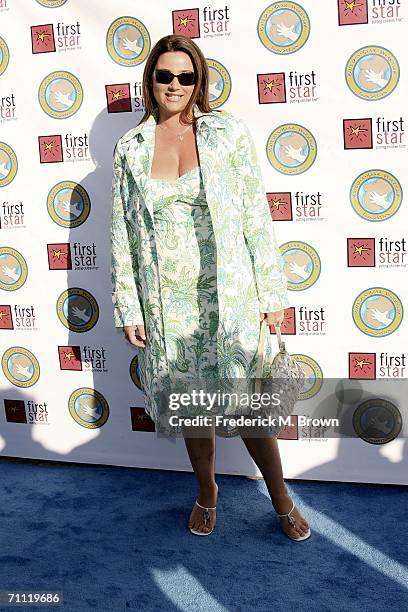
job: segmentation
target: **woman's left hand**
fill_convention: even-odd
[[[283,323],[284,319],[284,311],[283,309],[278,311],[265,313],[260,313],[260,321],[262,321],[265,317],[267,322],[268,326],[273,325],[279,325]]]

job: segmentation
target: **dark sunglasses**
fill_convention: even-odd
[[[164,84],[170,84],[175,76],[178,80],[181,86],[189,86],[195,84],[196,80],[196,75],[194,71],[183,72],[177,75],[168,70],[164,69],[155,69],[154,73],[157,83]]]

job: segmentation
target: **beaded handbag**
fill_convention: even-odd
[[[279,350],[273,359],[272,363],[264,365],[264,356],[265,342],[269,327],[266,319],[262,319],[260,326],[260,331],[258,347],[256,372],[253,387],[253,393],[259,393],[277,394],[279,398],[279,404],[262,405],[255,412],[264,417],[270,416],[274,418],[281,417],[285,419],[293,413],[295,405],[298,400],[304,384],[305,374],[301,366],[286,350],[285,343],[281,337],[280,324],[275,325],[276,335],[278,342]],[[283,426],[276,428],[281,430],[285,427]]]

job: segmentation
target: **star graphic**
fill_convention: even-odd
[[[126,94],[125,93],[123,90],[119,90],[112,92],[112,100],[117,100],[121,98],[121,97],[125,97]]]
[[[44,42],[45,38],[46,37],[50,37],[50,34],[44,31],[40,31],[42,32],[36,32],[37,38],[38,41]]]
[[[369,361],[364,361],[364,359],[358,360],[356,358],[355,363],[355,367],[360,367],[358,368],[363,369],[363,366],[367,365],[371,365]]]
[[[280,85],[280,84],[277,80],[273,79],[269,81],[264,81],[264,88],[267,89],[272,92],[274,88],[279,87]]]
[[[193,23],[194,21],[194,19],[190,18],[187,16],[185,17],[179,17],[179,25],[186,28],[190,22]]]
[[[370,248],[366,247],[365,247],[362,245],[359,246],[355,245],[354,246],[354,252],[360,254],[358,255],[362,255],[362,252],[365,251],[370,251]]]
[[[272,200],[271,206],[276,209],[279,210],[280,206],[284,206],[285,204],[285,202],[279,199],[277,200]]]
[[[355,1],[357,0],[353,0],[349,2],[346,1],[345,4],[346,11],[353,13],[355,8],[359,6],[362,6],[362,3],[359,3]]]
[[[56,259],[61,259],[63,256],[67,254],[67,253],[63,251],[61,249],[57,251],[54,250],[53,253],[53,257],[58,258]]]
[[[354,136],[359,137],[360,135],[360,133],[367,132],[367,129],[360,126],[350,126],[350,136]]]

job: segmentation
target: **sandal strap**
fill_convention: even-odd
[[[205,507],[199,504],[197,500],[196,503],[195,501],[196,505],[203,509],[208,511],[209,510],[214,510],[216,509],[216,505],[215,507]]]
[[[295,505],[294,501],[291,509],[289,513],[285,514],[278,514],[278,516],[283,517],[287,517],[288,523],[293,527],[294,527],[296,523],[296,519],[295,518],[291,516],[291,514],[295,506]]]
[[[292,512],[295,506],[295,505],[294,501],[291,509],[289,512],[290,513],[285,514],[281,514],[277,513],[280,517],[290,516],[290,515]]]

